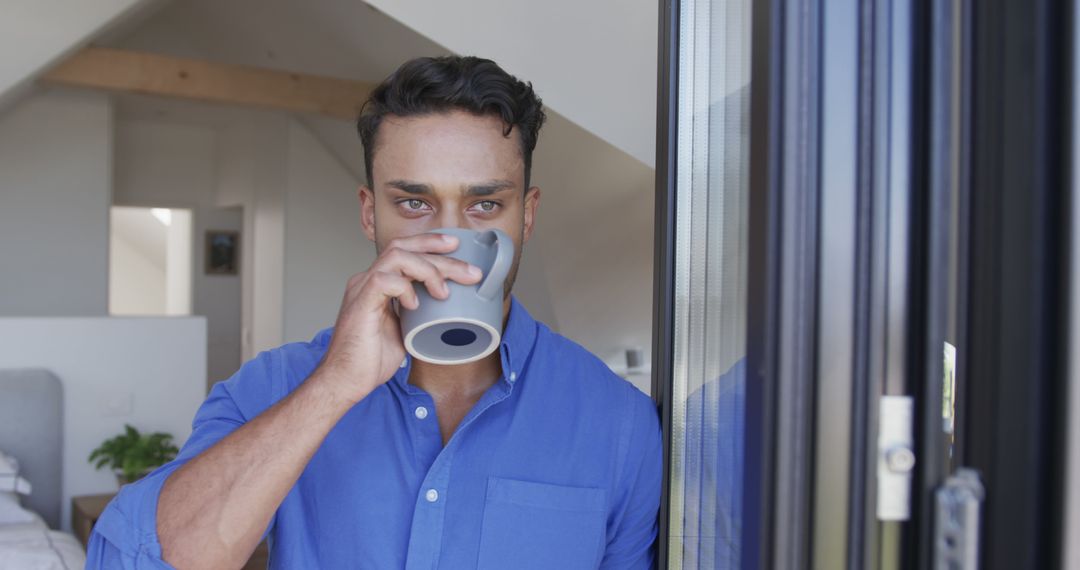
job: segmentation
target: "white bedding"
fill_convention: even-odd
[[[34,512],[34,522],[0,525],[0,570],[75,570],[85,568],[85,552],[80,542],[71,534],[49,529],[44,520]]]

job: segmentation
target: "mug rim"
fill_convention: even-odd
[[[501,331],[496,330],[486,322],[467,317],[445,317],[425,322],[415,327],[407,333],[404,342],[406,350],[414,357],[432,364],[446,365],[467,364],[481,359],[489,355],[498,347],[501,340]],[[455,322],[472,324],[480,327],[489,332],[491,339],[490,345],[477,355],[461,360],[451,360],[432,358],[425,355],[421,355],[419,351],[415,349],[413,342],[416,335],[436,325]]]

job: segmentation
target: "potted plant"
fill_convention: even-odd
[[[172,443],[172,434],[160,432],[149,434],[142,434],[131,425],[125,424],[125,432],[105,441],[96,449],[92,451],[88,459],[98,469],[108,466],[114,471],[121,486],[135,481],[160,466],[174,459],[179,450]]]

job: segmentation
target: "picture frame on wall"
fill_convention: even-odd
[[[213,274],[220,275],[237,275],[239,263],[239,232],[235,231],[207,230],[205,234],[205,264],[204,273],[209,275]]]

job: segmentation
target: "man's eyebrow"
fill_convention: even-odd
[[[469,185],[465,187],[465,195],[470,197],[481,196],[487,196],[505,189],[514,188],[514,183],[508,180],[491,180],[482,183]],[[429,195],[433,194],[433,190],[430,185],[404,180],[392,180],[385,183],[389,186],[414,195]]]
[[[433,193],[432,189],[428,184],[416,183],[403,180],[392,180],[386,183],[387,185],[401,190],[411,194],[424,195],[429,195]]]
[[[470,185],[464,193],[468,196],[488,196],[502,190],[514,187],[514,183],[507,180],[492,180],[481,184]]]

